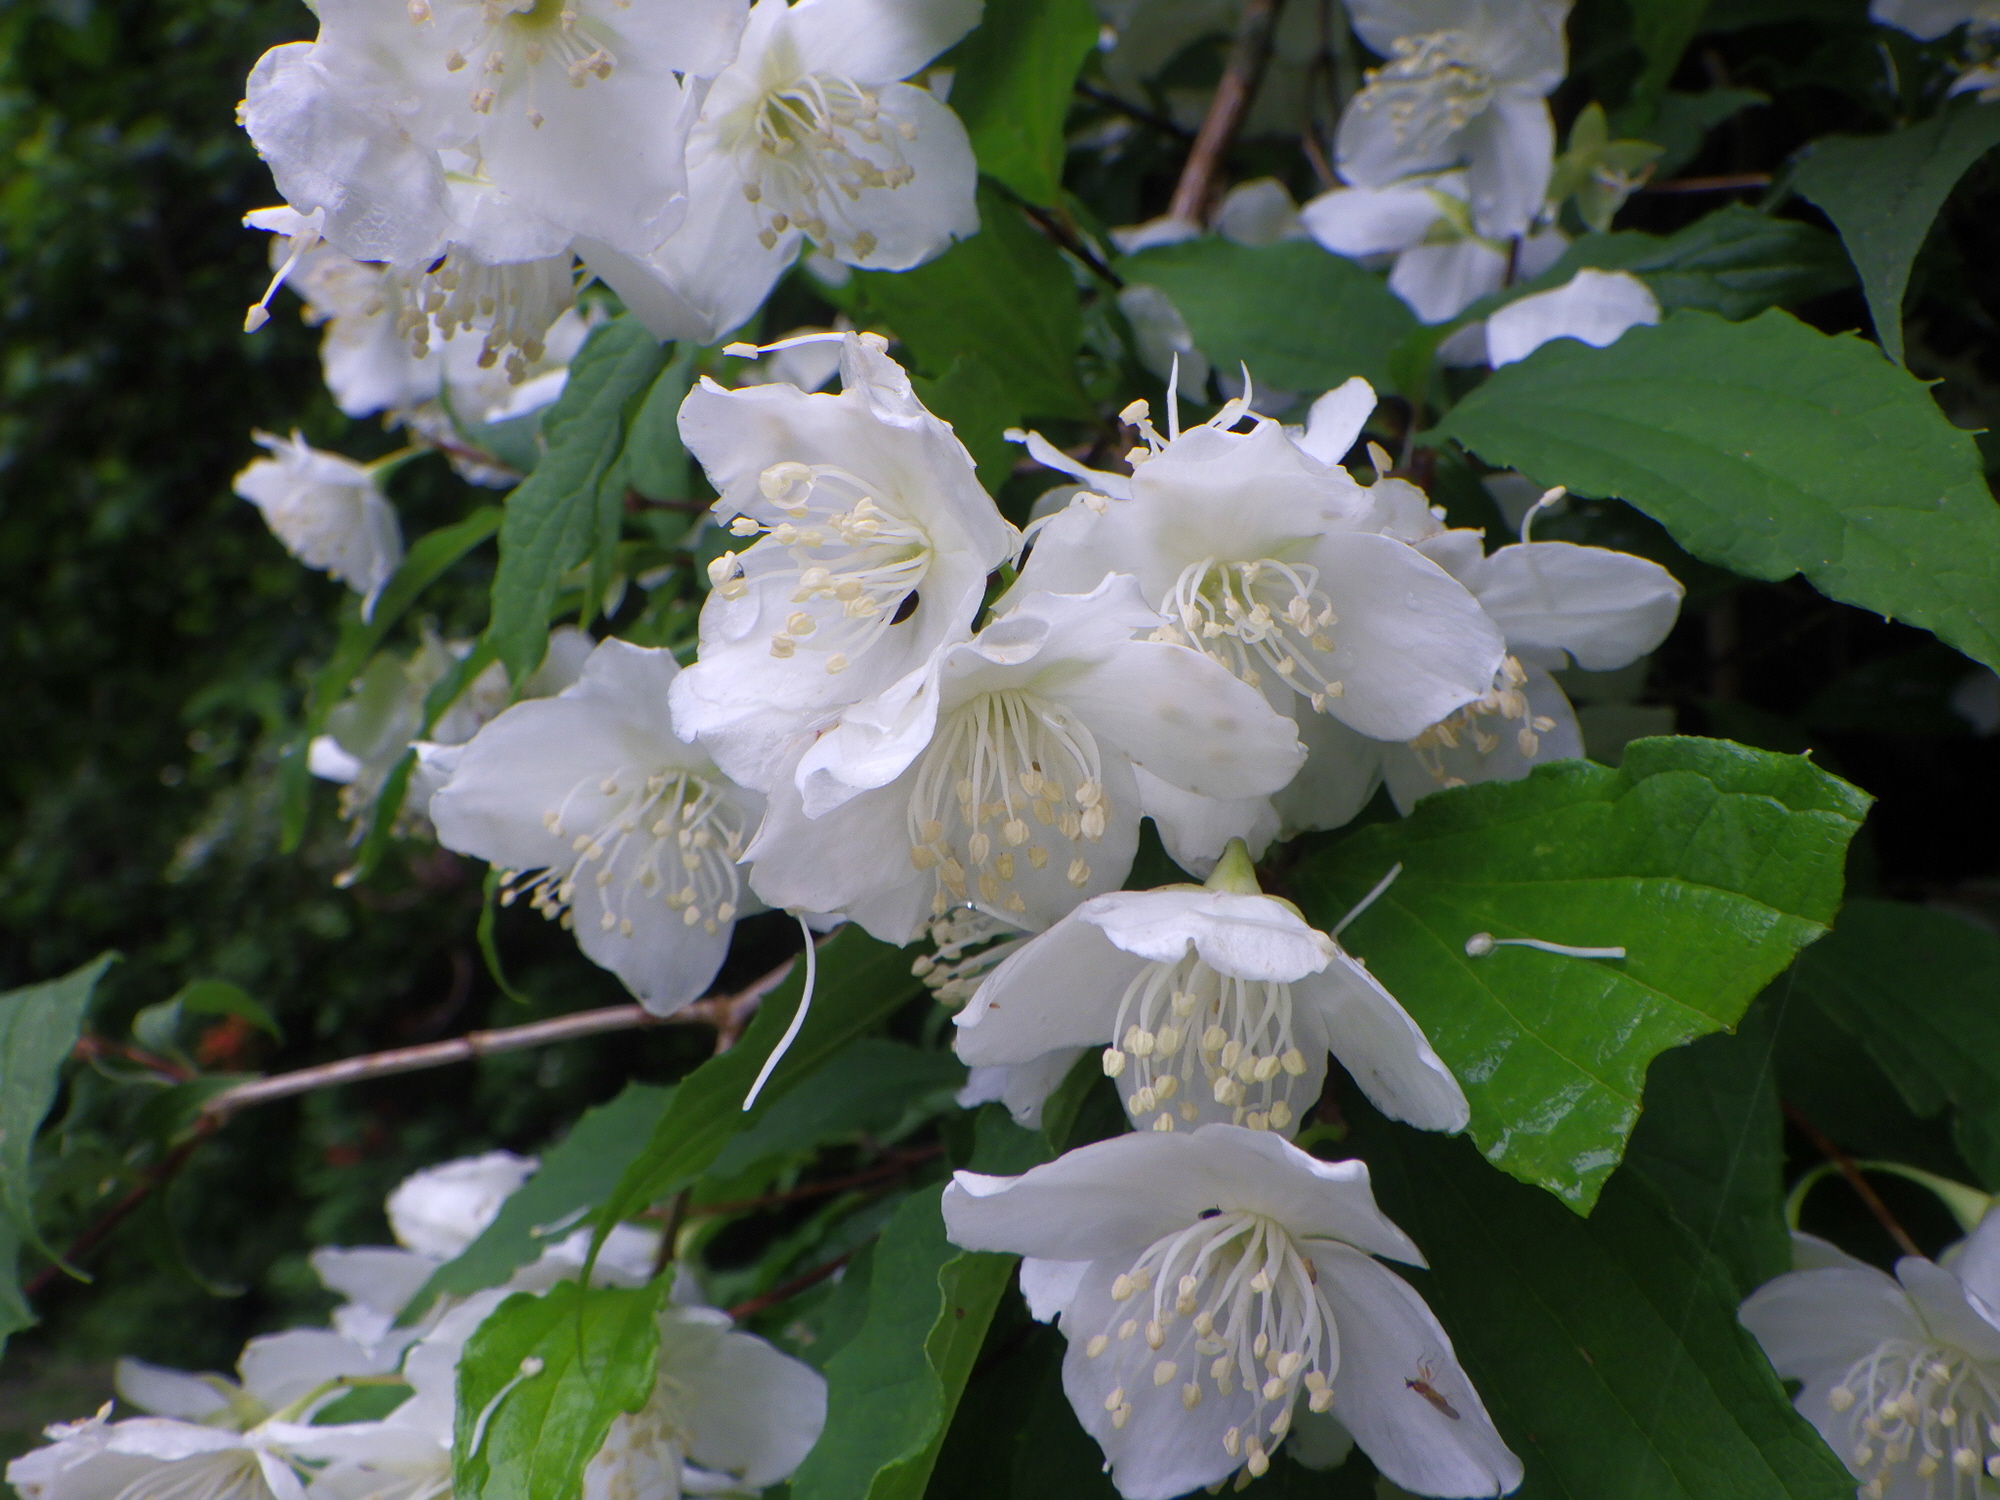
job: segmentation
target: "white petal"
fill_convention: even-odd
[[[326,239],[354,259],[413,265],[428,262],[443,250],[451,226],[445,176],[435,153],[414,143],[389,112],[357,101],[322,68],[312,43],[294,43],[271,49],[260,58],[247,81],[243,115],[245,126],[287,201],[299,211],[326,210]]]
[[[953,1097],[962,1108],[973,1108],[985,1102],[1002,1102],[1017,1125],[1030,1130],[1040,1130],[1044,1105],[1087,1049],[1064,1046],[1019,1063],[974,1068],[969,1071],[966,1085]]]
[[[1498,310],[1487,321],[1487,341],[1490,363],[1498,367],[1524,358],[1543,344],[1558,338],[1572,338],[1596,347],[1610,346],[1632,327],[1659,323],[1660,306],[1646,284],[1627,273],[1584,269],[1562,288],[1524,297]]]
[[[1892,1277],[1871,1267],[1851,1269],[1822,1269],[1785,1273],[1759,1288],[1742,1304],[1738,1320],[1756,1337],[1779,1376],[1808,1380],[1830,1370],[1836,1377],[1886,1340],[1924,1338],[1923,1328],[1905,1291]]]
[[[1534,734],[1532,756],[1524,751],[1520,737],[1523,722],[1486,714],[1479,721],[1495,742],[1482,751],[1471,735],[1460,732],[1456,748],[1430,747],[1420,755],[1408,745],[1385,745],[1383,757],[1384,780],[1400,811],[1406,812],[1424,797],[1453,784],[1519,779],[1544,762],[1583,756],[1584,748],[1576,717],[1562,689],[1546,671],[1530,665],[1522,692],[1527,701],[1528,717],[1548,719],[1552,727]]]
[[[1451,319],[1480,298],[1500,289],[1506,279],[1506,256],[1479,241],[1465,240],[1447,244],[1419,245],[1400,254],[1388,280],[1389,287],[1413,310],[1421,321],[1434,324]]]
[[[337,1247],[326,1246],[313,1250],[308,1261],[324,1286],[369,1309],[394,1318],[438,1266],[438,1260],[409,1250],[385,1246]]]
[[[1118,949],[1088,917],[1099,904],[1116,896],[1100,896],[1068,915],[1001,961],[982,983],[969,1004],[956,1017],[955,1051],[970,1067],[1026,1063],[1060,1047],[1087,1047],[1108,1042],[1122,993],[1144,961]]]
[[[1542,209],[1553,167],[1554,126],[1548,105],[1538,92],[1504,90],[1463,132],[1467,157],[1467,179],[1475,229],[1487,237],[1505,239],[1525,234]]]
[[[901,946],[918,939],[930,914],[933,876],[911,869],[907,855],[906,812],[910,788],[899,783],[859,794],[815,819],[805,816],[797,787],[786,768],[774,783],[766,815],[745,856],[753,861],[750,884],[762,900],[776,908],[842,913],[881,941]]]
[[[246,1390],[270,1408],[278,1408],[297,1400],[338,1377],[377,1373],[377,1363],[370,1353],[332,1330],[303,1328],[253,1338],[244,1348],[237,1364]]]
[[[1983,1308],[1971,1302],[1961,1281],[1949,1271],[1922,1257],[1903,1257],[1896,1266],[1897,1278],[1934,1340],[1965,1351],[1975,1359],[1988,1364],[2000,1362],[2000,1329]]]
[[[1029,1257],[1022,1260],[1019,1270],[1019,1287],[1032,1316],[1042,1322],[1051,1322],[1070,1305],[1092,1263],[1085,1261],[1060,1261]]]
[[[1346,1245],[1313,1247],[1321,1292],[1332,1309],[1341,1340],[1341,1363],[1333,1382],[1333,1413],[1390,1481],[1417,1494],[1442,1497],[1483,1497],[1504,1494],[1521,1484],[1522,1466],[1495,1429],[1481,1399],[1455,1357],[1449,1337],[1420,1296],[1396,1274]],[[1448,1415],[1408,1385],[1409,1380],[1423,1379],[1457,1415]]]
[[[909,78],[958,41],[980,21],[982,0],[802,0],[791,7],[787,22],[803,66],[810,72],[839,74],[868,86]]]
[[[1365,424],[1376,408],[1378,399],[1372,386],[1362,377],[1355,376],[1316,399],[1311,407],[1304,433],[1296,440],[1302,449],[1325,464],[1339,465],[1358,440]]]
[[[1432,1048],[1421,1028],[1368,970],[1343,952],[1318,976],[1300,981],[1295,992],[1298,1000],[1314,1002],[1322,1016],[1328,1046],[1379,1110],[1423,1129],[1456,1132],[1469,1123],[1470,1107],[1456,1078]]]
[[[1385,755],[1398,748],[1361,735],[1328,715],[1309,711],[1302,703],[1296,720],[1300,737],[1308,752],[1306,763],[1294,780],[1271,799],[1280,818],[1282,836],[1342,827],[1358,815],[1381,785]]]
[[[1134,1132],[1081,1147],[1020,1177],[1001,1178],[960,1171],[944,1194],[943,1209],[949,1237],[961,1246],[1072,1260],[1134,1254],[1170,1230],[1192,1223],[1209,1207],[1263,1213],[1300,1238],[1333,1238],[1374,1252],[1421,1265],[1421,1253],[1375,1204],[1364,1162],[1324,1162],[1274,1135],[1225,1124],[1209,1124],[1190,1132]]]
[[[1329,938],[1315,930],[1289,905],[1272,897],[1223,891],[1168,888],[1154,891],[1113,893],[1088,902],[1072,919],[1095,926],[1118,948],[1152,962],[1176,962],[1192,946],[1204,962],[1221,973],[1252,981],[1295,982],[1325,969],[1337,951]]]
[[[1329,629],[1335,648],[1316,664],[1325,675],[1344,684],[1342,696],[1328,699],[1327,712],[1360,733],[1381,740],[1405,740],[1486,692],[1504,653],[1504,640],[1470,592],[1414,548],[1385,537],[1364,534],[1326,535],[1307,555],[1320,572],[1319,585],[1335,603],[1340,618]]]
[[[114,1387],[119,1399],[149,1414],[198,1422],[229,1409],[229,1398],[218,1388],[214,1377],[207,1378],[132,1358],[120,1358],[114,1366]]]
[[[891,165],[893,152],[915,175],[895,188],[866,188],[852,201],[842,199],[825,205],[834,240],[828,248],[844,263],[872,269],[904,270],[935,257],[954,241],[979,232],[979,217],[975,197],[977,170],[969,138],[958,117],[926,89],[896,82],[877,91],[885,138],[880,147],[857,141],[857,155],[879,158],[878,165]],[[857,243],[857,234],[870,237]]]
[[[1509,647],[1519,652],[1566,653],[1584,670],[1601,671],[1623,667],[1659,647],[1674,624],[1685,589],[1657,563],[1619,551],[1561,543],[1532,543],[1503,547],[1485,559],[1472,586],[1486,612],[1506,635]]]
[[[506,1151],[493,1151],[444,1163],[407,1176],[389,1195],[385,1208],[395,1238],[408,1249],[441,1262],[461,1254],[498,1214],[505,1200],[537,1170],[538,1161]]]
[[[1299,209],[1285,185],[1274,177],[1264,177],[1236,184],[1224,196],[1212,215],[1211,226],[1215,232],[1238,244],[1251,247],[1262,247],[1303,236]]]
[[[1169,856],[1181,869],[1205,878],[1233,839],[1242,838],[1254,859],[1260,857],[1279,832],[1279,819],[1268,796],[1222,799],[1185,792],[1140,767],[1135,767],[1143,812],[1152,819]]]
[[[1443,216],[1434,188],[1421,184],[1396,183],[1380,187],[1335,188],[1312,199],[1300,210],[1300,219],[1311,237],[1328,250],[1351,258],[1404,251],[1420,244]]]
[[[826,1382],[819,1373],[748,1333],[730,1332],[687,1340],[694,1358],[676,1358],[676,1335],[686,1316],[663,1318],[661,1360],[663,1376],[673,1382],[690,1431],[689,1456],[704,1467],[738,1475],[748,1489],[762,1489],[792,1474],[817,1440],[826,1420]]]
[[[1869,9],[1870,18],[1882,24],[1894,26],[1923,41],[1934,41],[1967,22],[1976,13],[1966,0],[1872,0]]]

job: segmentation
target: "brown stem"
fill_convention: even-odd
[[[1067,215],[1022,201],[1020,207],[1048,238],[1074,256],[1115,289],[1123,289],[1123,279],[1096,254],[1077,232]]]
[[[1197,223],[1204,222],[1215,179],[1253,101],[1269,58],[1274,28],[1282,0],[1245,0],[1225,69],[1210,106],[1189,153],[1169,207],[1169,216]]]
[[[1081,97],[1157,131],[1183,141],[1192,140],[1193,133],[1169,117],[1128,101],[1087,81],[1079,80],[1075,85],[1075,92]]]
[[[1866,1179],[1854,1160],[1821,1131],[1792,1102],[1786,1101],[1782,1107],[1787,1118],[1821,1154],[1834,1164],[1881,1226],[1904,1253],[1911,1256],[1922,1257],[1923,1253]]]
[[[320,1089],[473,1060],[480,1057],[614,1032],[665,1024],[707,1023],[717,1026],[719,1044],[725,1036],[732,1044],[763,995],[784,978],[791,968],[790,959],[737,994],[697,1002],[667,1016],[657,1016],[634,1004],[600,1008],[513,1027],[473,1032],[454,1039],[359,1056],[249,1082],[216,1094],[203,1105],[203,1117],[222,1118],[249,1106]]]
[[[779,1304],[820,1283],[839,1270],[858,1253],[861,1246],[728,1309],[730,1316],[741,1321]]]
[[[53,1286],[68,1268],[72,1268],[100,1244],[156,1190],[166,1184],[214,1129],[216,1122],[202,1121],[194,1134],[179,1144],[143,1175],[137,1183],[72,1242],[59,1261],[43,1267],[22,1286],[23,1297],[31,1301]]]
[[[1769,172],[1745,172],[1732,174],[1671,179],[1643,184],[1637,191],[1648,193],[1684,194],[1739,191],[1768,187],[1773,179]]]

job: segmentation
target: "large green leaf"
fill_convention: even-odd
[[[1580,268],[1623,269],[1645,281],[1666,312],[1698,307],[1738,322],[1776,305],[1803,300],[1851,284],[1854,275],[1837,241],[1821,229],[1795,221],[1776,218],[1741,205],[1732,205],[1707,215],[1665,239],[1633,231],[1583,236],[1534,285],[1535,290],[1566,283]]]
[[[0,994],[0,1348],[10,1334],[35,1322],[22,1294],[18,1278],[18,1256],[23,1246],[33,1245],[54,1256],[36,1225],[31,1166],[35,1137],[56,1095],[60,1070],[76,1043],[94,988],[115,957],[107,953],[62,978]]]
[[[1734,1035],[1712,1035],[1657,1057],[1647,1077],[1643,1111],[1628,1145],[1624,1167],[1645,1179],[1669,1205],[1678,1221],[1728,1269],[1740,1296],[1791,1268],[1791,1252],[1783,1210],[1785,1157],[1775,1069],[1777,1039],[1774,1008],[1763,1002],[1751,1009]]]
[[[599,1237],[623,1218],[686,1187],[707,1170],[730,1140],[762,1118],[797,1084],[923,989],[903,951],[875,941],[851,925],[820,950],[818,986],[807,1021],[750,1112],[741,1108],[748,1089],[792,1017],[801,996],[803,963],[763,1001],[757,1015],[735,1047],[705,1063],[682,1082],[645,1147],[624,1171],[597,1218]]]
[[[953,1413],[1016,1260],[1012,1256],[961,1251],[946,1239],[939,1204],[941,1188],[915,1192],[892,1217],[872,1255],[865,1321],[827,1365],[829,1408],[825,1433],[792,1480],[793,1500],[915,1500],[922,1495]]]
[[[671,354],[634,319],[621,316],[595,329],[574,361],[565,388],[543,423],[548,448],[531,475],[508,496],[500,536],[500,560],[492,585],[488,638],[516,683],[537,667],[546,649],[549,618],[565,572],[601,552],[607,528],[614,543],[625,481],[620,458],[630,417],[640,407]]]
[[[1961,919],[1912,904],[1877,900],[1856,900],[1846,904],[1827,943],[1803,956],[1797,971],[1798,987],[1831,1019],[1850,1033],[1889,1077],[1912,1112],[1931,1117],[1950,1106],[1958,1149],[1990,1188],[2000,1188],[2000,938]]]
[[[1291,241],[1265,247],[1246,247],[1215,235],[1142,251],[1118,262],[1126,281],[1155,285],[1166,293],[1186,322],[1197,346],[1213,362],[1231,373],[1242,363],[1256,382],[1314,395],[1359,374],[1381,389],[1389,385],[1389,353],[1418,327],[1415,317],[1379,276],[1308,241]]]
[[[1648,1186],[1620,1172],[1587,1220],[1489,1170],[1462,1144],[1364,1118],[1354,1132],[1384,1207],[1424,1250],[1432,1269],[1404,1272],[1442,1320],[1470,1377],[1527,1471],[1517,1500],[1850,1500],[1855,1481],[1794,1410],[1760,1350],[1735,1320],[1738,1294],[1718,1263],[1700,1249]]]
[[[1078,70],[1097,41],[1099,22],[1088,0],[1007,0],[986,7],[980,26],[943,60],[954,69],[949,103],[966,125],[980,169],[1032,203],[1052,206],[1060,195],[1065,149],[1064,127]]]
[[[1083,334],[1074,280],[1060,252],[1003,195],[985,186],[978,197],[982,230],[925,265],[903,273],[857,272],[854,279],[864,310],[896,333],[917,373],[945,380],[961,358],[988,371],[1009,400],[1013,416],[997,413],[964,438],[974,452],[987,428],[1002,428],[1023,417],[1089,416],[1091,409],[1078,382],[1074,360]]]
[[[1828,337],[1775,309],[1738,325],[1696,310],[1676,313],[1659,326],[1635,328],[1605,350],[1561,339],[1496,372],[1431,430],[1430,438],[1454,437],[1485,460],[1591,497],[1620,497],[1660,521],[1695,556],[1747,576],[1776,580],[1798,573],[1835,599],[1931,630],[1949,644],[1989,664],[2000,662],[2000,512],[1985,484],[1973,438],[1948,424],[1924,387],[1852,335]]]
[[[594,1287],[563,1281],[542,1294],[518,1293],[500,1304],[469,1338],[459,1365],[453,1447],[453,1493],[462,1500],[578,1500],[584,1468],[601,1447],[617,1415],[638,1410],[654,1392],[659,1337],[657,1315],[665,1283],[634,1289]]]
[[[1618,770],[1578,760],[1539,767],[1528,779],[1439,792],[1401,821],[1369,826],[1301,864],[1293,877],[1303,909],[1322,927],[1335,921],[1396,863],[1403,874],[1342,938],[1411,1012],[1461,1081],[1472,1104],[1471,1134],[1495,1164],[1586,1212],[1617,1162],[1638,1113],[1648,1064],[1663,1050],[1736,1023],[1759,990],[1829,925],[1840,900],[1843,855],[1868,799],[1802,758],[1770,754],[1719,741],[1673,738],[1633,741]],[[1514,946],[1470,958],[1466,941],[1479,932],[1590,947],[1625,945],[1625,961],[1587,960]]]
[[[1816,141],[1791,180],[1794,189],[1826,212],[1834,222],[1862,280],[1878,339],[1893,359],[1904,360],[1902,306],[1912,264],[1951,191],[1971,165],[2000,141],[2000,108],[1962,100],[1914,127],[1873,138],[1833,137]]]
[[[634,1082],[609,1103],[582,1114],[559,1145],[544,1153],[537,1173],[505,1200],[497,1216],[457,1257],[438,1268],[405,1308],[403,1321],[415,1321],[439,1295],[461,1295],[499,1284],[573,1229],[610,1194],[648,1139],[674,1094],[672,1089]]]

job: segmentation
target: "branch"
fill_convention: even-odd
[[[1124,99],[1085,80],[1079,79],[1073,88],[1077,95],[1156,131],[1182,141],[1192,141],[1193,133],[1169,117]]]
[[[204,1118],[224,1118],[246,1107],[315,1090],[473,1060],[480,1057],[614,1032],[666,1024],[706,1023],[717,1026],[719,1052],[736,1039],[763,996],[788,974],[792,961],[788,960],[736,994],[697,1002],[662,1018],[635,1004],[606,1007],[512,1027],[474,1032],[455,1039],[364,1055],[248,1082],[215,1094],[201,1107]]]
[[[857,1247],[832,1260],[728,1309],[729,1316],[740,1322],[791,1298],[823,1281],[839,1270],[858,1253],[861,1247]]]
[[[1787,1101],[1782,1106],[1786,1117],[1822,1155],[1836,1166],[1874,1217],[1904,1254],[1922,1258],[1923,1253],[1866,1179],[1854,1160],[1811,1122],[1794,1104]]]
[[[1637,191],[1644,193],[1682,194],[1716,192],[1731,192],[1768,187],[1773,179],[1769,172],[1747,172],[1735,174],[1671,179],[1642,184]]]
[[[1202,224],[1216,176],[1257,92],[1270,54],[1275,23],[1282,0],[1245,0],[1227,64],[1209,109],[1188,156],[1168,210],[1168,216]]]
[[[1019,205],[1023,211],[1051,241],[1069,252],[1115,289],[1123,289],[1124,281],[1086,243],[1065,214],[1045,209],[1021,199]]]

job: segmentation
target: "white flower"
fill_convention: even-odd
[[[1914,1256],[1899,1260],[1894,1278],[1806,1235],[1794,1237],[1811,1268],[1789,1272],[1762,1286],[1745,1301],[1739,1315],[1782,1377],[1803,1382],[1794,1404],[1859,1479],[1861,1500],[1923,1500],[1940,1493],[1985,1494],[1991,1479],[2000,1479],[2000,1215],[1989,1214],[1970,1237],[1936,1263]]]
[[[757,893],[774,906],[844,913],[886,942],[907,943],[929,917],[968,904],[1020,929],[1043,928],[1089,897],[1120,885],[1136,850],[1141,810],[1135,770],[1142,767],[1182,791],[1223,798],[1266,795],[1292,777],[1302,757],[1292,724],[1219,666],[1182,646],[1134,638],[1159,622],[1130,577],[1108,577],[1086,595],[1028,594],[968,643],[944,647],[928,668],[847,712],[774,788],[767,820],[749,851]]]
[[[1569,0],[1357,0],[1347,10],[1357,33],[1386,63],[1373,71],[1342,117],[1336,141],[1341,176],[1358,187],[1382,188],[1408,175],[1464,165],[1474,225],[1482,235],[1506,239],[1523,234],[1541,211],[1553,166],[1555,134],[1545,96],[1561,82],[1567,67],[1564,26]]]
[[[1545,343],[1558,338],[1571,338],[1600,349],[1614,343],[1632,327],[1658,324],[1661,314],[1659,303],[1645,283],[1628,273],[1583,269],[1561,287],[1521,298],[1497,310],[1485,321],[1487,362],[1496,368],[1524,358]]]
[[[768,791],[789,748],[842,710],[921,668],[941,645],[968,635],[990,572],[1011,556],[1019,538],[978,483],[972,460],[948,426],[925,410],[879,336],[847,333],[840,341],[843,390],[838,395],[810,394],[776,383],[729,391],[706,380],[690,394],[681,412],[681,435],[720,493],[716,512],[752,544],[711,564],[712,590],[701,612],[699,660],[674,684],[672,709],[681,734],[701,737],[726,772],[743,784]]]
[[[515,704],[472,738],[429,807],[441,844],[503,870],[503,904],[525,893],[533,907],[573,930],[586,957],[615,973],[650,1010],[667,1014],[703,994],[726,954],[733,924],[744,903],[737,863],[763,800],[723,778],[704,751],[679,739],[668,703],[677,668],[670,651],[636,647],[613,638],[597,646],[577,683],[551,698]]]
[[[1502,657],[1502,638],[1469,591],[1407,541],[1436,527],[1420,490],[1397,478],[1362,487],[1339,464],[1375,403],[1367,382],[1356,380],[1316,402],[1311,426],[1298,437],[1266,419],[1245,434],[1229,430],[1244,415],[1241,402],[1231,402],[1215,419],[1164,441],[1140,418],[1147,445],[1133,450],[1131,478],[1082,469],[1044,441],[1030,440],[1034,456],[1093,485],[1041,528],[1015,590],[1083,591],[1111,572],[1130,574],[1164,618],[1155,638],[1192,645],[1297,719],[1309,747],[1329,738],[1304,722],[1324,715],[1353,731],[1356,742],[1405,740],[1486,693]],[[1145,783],[1145,801],[1175,859],[1194,869],[1215,859],[1230,836],[1260,846],[1277,828],[1266,804],[1254,798],[1223,809]],[[1334,796],[1350,818],[1374,789],[1376,761],[1365,747],[1307,773],[1339,779],[1346,790]]]
[[[736,60],[710,86],[690,143],[686,224],[648,256],[615,244],[579,246],[587,261],[657,336],[711,342],[750,317],[807,241],[847,265],[899,271],[921,263],[979,228],[975,199],[976,169],[964,127],[946,105],[923,87],[901,81],[917,73],[978,23],[982,0],[756,0]]]
[[[580,234],[645,254],[676,227],[685,187],[684,142],[689,119],[678,74],[712,76],[730,61],[742,26],[742,11],[726,0],[653,0],[639,7],[610,0],[574,0],[562,6],[490,5],[478,0],[322,0],[320,36],[307,52],[274,48],[253,73],[244,113],[247,126],[293,208],[327,210],[327,238],[356,258],[416,265],[458,240],[497,260],[530,260],[526,239],[539,236],[546,256]],[[511,254],[495,254],[500,226],[480,221],[500,214],[510,217]]]
[[[1290,903],[1259,893],[1240,843],[1203,890],[1188,886],[1096,896],[1008,957],[981,984],[969,1006],[957,1016],[957,1054],[972,1067],[1029,1064],[1055,1050],[1108,1043],[1102,1058],[1138,1128],[1168,1131],[1214,1121],[1290,1133],[1322,1092],[1329,1048],[1383,1112],[1425,1128],[1454,1131],[1467,1124],[1470,1109],[1456,1081],[1396,999],[1330,936],[1311,927]]]
[[[1394,256],[1388,285],[1425,324],[1449,321],[1475,302],[1514,281],[1530,279],[1553,265],[1567,247],[1567,237],[1554,228],[1538,229],[1516,242],[1482,236],[1472,224],[1465,173],[1451,172],[1373,187],[1335,188],[1311,200],[1299,212],[1309,235],[1329,251],[1361,260]]]
[[[675,1305],[661,1312],[658,1374],[652,1398],[638,1412],[617,1416],[603,1445],[583,1471],[583,1500],[675,1500],[682,1494],[759,1492],[791,1475],[817,1441],[826,1419],[826,1382],[820,1374],[751,1334],[733,1331],[728,1315],[707,1307]]]
[[[410,1175],[391,1192],[386,1203],[387,1217],[398,1244],[441,1262],[456,1257],[494,1220],[506,1199],[537,1170],[538,1162],[506,1151],[492,1151],[476,1156],[457,1159]]]
[[[2000,32],[2000,5],[1993,0],[1871,0],[1869,12],[1871,18],[1879,23],[1893,26],[1921,40],[1933,41],[1964,24],[1975,34]]]
[[[403,544],[397,515],[367,466],[309,446],[297,431],[289,441],[260,431],[252,435],[273,457],[255,460],[234,478],[234,492],[257,506],[275,536],[305,565],[324,571],[362,595],[363,618],[369,617],[380,593],[402,562]]]
[[[1037,1318],[1058,1317],[1068,1342],[1063,1384],[1079,1419],[1104,1450],[1116,1485],[1126,1500],[1166,1500],[1225,1480],[1240,1468],[1261,1476],[1298,1415],[1332,1413],[1392,1483],[1428,1496],[1494,1496],[1518,1486],[1522,1473],[1455,1357],[1449,1338],[1415,1290],[1372,1257],[1424,1264],[1420,1251],[1376,1206],[1363,1162],[1321,1162],[1271,1133],[1212,1123],[1190,1132],[1128,1134],[1086,1146],[1014,1179],[958,1171],[942,1198],[947,1234],[964,1248],[1022,1253],[1021,1288]]]

